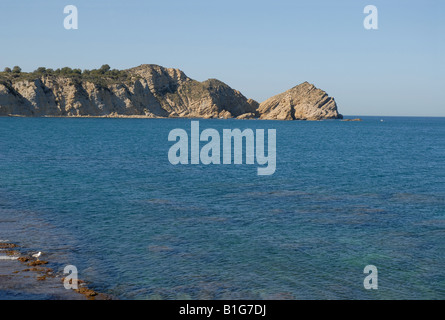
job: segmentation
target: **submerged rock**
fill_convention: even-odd
[[[48,262],[46,261],[40,260],[36,260],[34,261],[28,262],[27,265],[30,266],[36,266],[48,264]]]
[[[6,249],[17,248],[18,246],[16,244],[12,243],[8,243],[0,242],[0,249]]]

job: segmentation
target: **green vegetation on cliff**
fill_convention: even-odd
[[[25,80],[32,81],[45,77],[60,77],[72,79],[75,82],[79,83],[83,81],[91,82],[99,86],[104,87],[113,84],[124,83],[124,84],[132,82],[133,78],[127,70],[123,70],[111,69],[109,65],[105,64],[101,68],[97,69],[89,70],[73,69],[69,67],[60,68],[55,70],[49,68],[41,67],[37,68],[35,71],[27,73],[26,72],[22,72],[20,66],[14,66],[12,70],[10,68],[6,67],[3,72],[0,72],[0,83],[12,83]]]

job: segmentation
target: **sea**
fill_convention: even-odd
[[[224,129],[276,129],[276,172],[271,175],[257,175],[257,164],[206,165],[202,164],[171,164],[167,154],[174,143],[168,140],[169,131],[179,128],[190,132],[191,119],[54,118],[0,117],[0,240],[19,244],[24,254],[40,251],[53,268],[62,272],[67,265],[76,266],[80,279],[87,281],[90,288],[120,299],[439,299],[445,299],[445,118],[397,117],[360,117],[364,121],[297,121],[198,119],[201,130],[210,128],[222,133]],[[364,268],[374,266],[374,288],[365,288],[369,274]],[[14,292],[15,298],[21,298],[20,292]]]

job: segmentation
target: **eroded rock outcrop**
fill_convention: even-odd
[[[338,112],[336,103],[334,98],[328,96],[327,93],[311,84],[307,82],[305,82],[287,91],[270,98],[260,104],[258,111],[259,111],[261,119],[286,120],[310,120],[333,119],[338,119],[343,117]]]

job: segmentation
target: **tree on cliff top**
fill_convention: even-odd
[[[38,73],[45,73],[46,72],[46,68],[44,67],[40,67],[38,68],[33,72]]]
[[[14,66],[12,70],[13,73],[21,73],[22,69],[18,66]]]
[[[109,65],[108,64],[104,64],[104,66],[103,64],[99,70],[102,74],[104,74],[110,70],[111,69]]]

